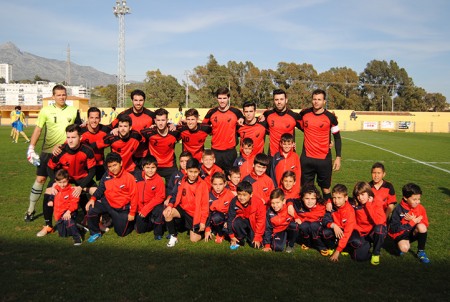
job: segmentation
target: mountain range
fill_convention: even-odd
[[[62,82],[66,80],[67,62],[59,60],[45,58],[26,52],[20,50],[16,45],[11,42],[0,44],[0,63],[6,63],[12,65],[12,80],[33,80],[37,74],[40,78],[55,82]],[[99,71],[92,67],[88,66],[81,66],[71,62],[70,66],[71,72],[71,85],[86,85],[86,83],[90,86],[103,86],[116,83],[116,76]]]

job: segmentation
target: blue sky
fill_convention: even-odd
[[[450,103],[450,19],[447,15],[450,11],[450,0],[385,0],[371,1],[351,0],[335,1],[331,0],[239,1],[208,1],[204,0],[180,1],[127,0],[132,13],[125,17],[126,31],[126,80],[144,80],[146,71],[160,69],[162,73],[182,78],[184,73],[200,65],[205,65],[209,55],[213,54],[220,64],[224,65],[231,60],[239,62],[251,61],[261,69],[276,69],[278,62],[311,63],[319,73],[334,67],[348,66],[360,74],[371,60],[393,60],[406,70],[416,85],[422,87],[429,92],[439,92],[445,95]],[[118,20],[111,12],[116,0],[19,0],[15,1],[1,0],[0,26],[2,30],[0,44],[10,41],[24,51],[48,58],[66,60],[66,45],[70,44],[72,62],[82,65],[86,65],[111,74],[117,74],[118,36]]]

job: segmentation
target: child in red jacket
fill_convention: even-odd
[[[300,188],[296,181],[297,177],[294,171],[285,171],[282,176],[280,186],[281,190],[282,189],[286,199],[288,203],[290,201],[288,200],[298,199],[300,195]]]
[[[320,251],[321,255],[328,256],[328,250],[323,241],[322,234],[322,227],[321,223],[326,211],[324,203],[319,190],[312,184],[307,184],[302,189],[300,195],[300,199],[294,199],[287,203],[290,215],[294,215],[295,221],[298,225],[298,241],[301,245],[302,249],[306,250],[310,248],[314,248]],[[290,245],[293,249],[294,245],[294,242],[290,243]]]
[[[180,220],[184,223],[184,227],[189,230],[190,239],[192,242],[196,242],[200,241],[205,230],[207,220],[209,213],[209,203],[208,199],[209,193],[208,186],[205,181],[200,178],[200,165],[197,159],[191,157],[186,164],[186,175],[179,186],[177,196],[175,202],[173,203],[169,201],[169,203],[163,213],[170,236],[169,241],[167,244],[168,247],[174,247],[178,241],[177,236],[177,231],[174,219]]]
[[[165,190],[165,186],[163,178],[157,173],[158,162],[154,156],[150,155],[142,159],[141,164],[143,171],[137,178],[137,185],[139,198],[138,203],[135,230],[139,234],[151,231],[153,228],[155,240],[161,240],[163,233],[163,225],[164,221],[162,214],[164,208]]]
[[[210,208],[209,216],[207,220],[205,234],[205,240],[206,242],[212,239],[212,235],[215,234],[215,242],[219,244],[223,241],[225,235],[226,229],[225,223],[227,219],[228,212],[231,201],[235,196],[226,186],[226,179],[225,175],[221,172],[217,172],[212,175],[211,180],[212,189],[209,194],[209,210]]]
[[[74,193],[75,187],[72,187],[69,183],[69,175],[67,171],[62,168],[55,173],[55,184],[54,188],[57,192],[56,195],[51,195],[49,199],[49,206],[53,206],[54,208],[53,214],[56,222],[56,226],[60,237],[73,236],[74,246],[79,246],[82,242],[82,238],[76,224],[75,218],[78,207],[79,197],[74,197]]]
[[[371,265],[378,265],[380,261],[380,254],[383,243],[387,233],[386,220],[386,216],[383,207],[383,201],[374,199],[375,196],[369,183],[365,182],[357,182],[353,191],[353,206],[355,210],[356,222],[356,228],[365,240],[373,244],[373,248],[371,260]]]
[[[370,250],[370,244],[362,238],[356,228],[356,223],[355,212],[348,200],[348,195],[347,186],[340,184],[336,184],[332,190],[332,198],[334,207],[331,212],[326,212],[322,222],[323,228],[323,236],[328,247],[334,248],[336,240],[338,241],[337,246],[330,258],[331,261],[336,262],[339,260],[339,256],[344,250],[349,252],[353,260],[364,261],[370,258],[369,248]]]
[[[200,177],[205,181],[208,186],[209,191],[211,188],[211,176],[216,172],[223,172],[223,171],[219,166],[215,164],[215,157],[214,152],[210,149],[205,149],[202,155],[202,164],[200,167]]]
[[[253,168],[253,164],[256,154],[253,154],[253,151],[254,143],[252,139],[248,137],[247,137],[242,140],[241,147],[242,145],[240,156],[235,159],[233,166],[238,166],[240,170],[241,177],[243,178],[250,174],[252,172]]]
[[[241,179],[241,175],[239,167],[231,167],[228,172],[227,175],[227,179],[228,179],[227,183],[227,187],[236,197],[237,195],[237,185],[240,183]]]
[[[270,199],[270,207],[267,212],[266,219],[266,225],[263,242],[264,246],[263,251],[268,252],[270,251],[281,252],[285,250],[289,253],[293,251],[290,247],[286,248],[287,242],[293,241],[296,235],[294,217],[288,213],[288,209],[283,191],[279,187],[271,192]]]
[[[273,156],[272,161],[271,167],[270,174],[274,183],[276,187],[280,186],[282,176],[285,171],[293,171],[298,179],[302,178],[301,177],[300,159],[298,155],[295,151],[295,145],[294,136],[290,133],[284,133],[281,137],[279,145],[279,151]]]
[[[263,200],[267,207],[269,207],[270,193],[275,189],[274,184],[272,180],[266,173],[267,169],[270,164],[270,158],[266,154],[260,153],[255,156],[253,168],[252,172],[250,174],[243,178],[243,181],[249,181],[253,188],[253,194],[255,198],[258,198]]]
[[[244,181],[237,185],[237,196],[232,201],[229,208],[227,225],[230,238],[230,249],[235,250],[245,243],[246,240],[249,244],[249,245],[255,248],[261,248],[265,229],[266,217],[266,208],[262,199],[253,196],[253,189],[251,183]]]
[[[402,187],[403,198],[400,204],[397,205],[392,213],[391,220],[389,226],[389,236],[394,239],[399,249],[401,254],[405,253],[409,251],[411,242],[418,240],[418,249],[417,256],[422,263],[428,264],[430,261],[425,252],[425,248],[427,237],[427,232],[429,224],[425,208],[420,204],[422,192],[420,187],[413,183],[409,183]]]

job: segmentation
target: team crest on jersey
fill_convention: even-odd
[[[295,170],[295,165],[294,165],[289,168],[293,170],[294,168]]]
[[[186,196],[186,189],[183,189],[182,192],[182,196]]]
[[[154,191],[156,188],[156,186],[154,186],[150,188],[152,189],[150,190]]]
[[[289,124],[287,124],[286,127],[288,129],[292,126]]]
[[[342,219],[342,223],[346,223],[347,219]]]
[[[124,189],[125,188],[125,184],[123,184],[119,186],[120,189]]]
[[[228,205],[229,203],[229,201],[225,201],[224,204],[224,205]]]
[[[69,195],[65,195],[64,198],[64,199],[68,199],[69,197]]]
[[[266,187],[267,188],[263,188],[263,192],[266,192],[270,189]]]

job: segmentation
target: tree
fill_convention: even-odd
[[[327,92],[327,107],[331,109],[348,109],[361,110],[361,101],[358,92],[358,76],[356,72],[349,68],[345,67],[335,67],[318,75],[318,82],[324,85]]]
[[[440,93],[427,93],[425,96],[425,103],[427,106],[426,110],[435,111],[444,111],[448,108],[449,104],[446,101],[446,97],[444,96]]]
[[[147,99],[150,105],[148,106],[159,107],[167,107],[171,106],[176,107],[183,101],[185,97],[184,92],[184,87],[180,85],[175,77],[171,76],[162,75],[159,69],[155,71],[148,71],[146,78],[144,81],[144,91],[147,95]]]
[[[0,78],[0,84],[5,84],[6,82],[5,78],[1,77]]]

